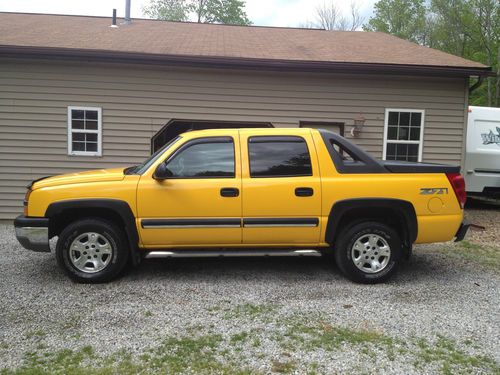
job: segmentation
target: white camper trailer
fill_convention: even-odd
[[[468,120],[464,172],[467,193],[470,195],[477,195],[489,197],[500,198],[500,108],[481,107],[469,106]]]

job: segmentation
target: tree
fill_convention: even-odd
[[[247,25],[251,24],[244,9],[246,3],[241,0],[150,0],[150,4],[143,9],[144,13],[153,18],[174,21],[186,21],[193,17],[200,23],[217,23],[228,24]]]
[[[375,14],[364,27],[365,30],[381,31],[452,54],[483,63],[500,73],[500,1],[496,0],[391,0],[380,0],[375,5]],[[473,105],[493,105],[500,106],[500,76],[487,78],[486,83],[473,92],[468,101]]]
[[[327,30],[347,30],[352,31],[356,30],[362,26],[364,20],[359,11],[359,7],[356,2],[351,2],[350,16],[345,16],[341,10],[336,5],[333,1],[330,3],[324,3],[316,8],[316,17],[315,21],[307,21],[300,26],[307,28],[317,28]]]
[[[145,15],[151,18],[172,21],[187,21],[191,10],[191,5],[184,0],[150,0],[150,4],[143,8],[143,11]]]
[[[238,0],[199,0],[199,3],[204,3],[204,7],[200,7],[201,10],[198,14],[198,23],[203,17],[204,19],[202,22],[227,24],[250,25],[251,23],[246,14],[244,9],[245,5],[244,1]]]
[[[425,45],[428,33],[427,28],[426,8],[423,0],[379,0],[374,7],[374,15],[363,28],[367,31],[379,31],[391,34],[401,38]]]

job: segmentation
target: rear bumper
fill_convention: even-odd
[[[460,226],[455,236],[455,238],[454,242],[458,242],[463,240],[465,237],[469,229],[472,224],[471,224],[466,221],[464,221]]]
[[[45,218],[18,216],[14,222],[16,237],[20,244],[26,249],[41,252],[50,252],[49,241],[49,219]]]

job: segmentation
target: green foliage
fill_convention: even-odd
[[[288,330],[284,336],[291,341],[294,346],[301,344],[306,350],[313,350],[316,348],[322,348],[326,350],[331,351],[338,349],[344,344],[355,345],[362,345],[369,344],[377,346],[381,346],[392,349],[395,344],[394,340],[390,337],[373,331],[365,330],[354,330],[349,328],[333,326],[327,323],[319,323],[309,324],[298,321],[289,325]]]
[[[151,18],[172,21],[187,21],[191,10],[191,4],[184,0],[150,0],[150,4],[143,8],[143,11],[145,15]]]
[[[398,37],[449,53],[479,62],[491,67],[500,74],[499,56],[500,52],[500,2],[496,0],[380,0],[375,5],[374,15],[363,28],[368,31],[379,31],[389,33]],[[473,93],[470,99],[470,105],[500,106],[500,75],[496,77],[487,78],[486,83]]]
[[[462,350],[458,349],[454,341],[440,335],[434,345],[430,345],[426,340],[419,340],[417,344],[419,348],[416,356],[417,358],[415,365],[418,369],[421,365],[427,365],[431,363],[436,363],[441,365],[441,373],[446,375],[461,374],[484,373],[499,374],[500,368],[496,362],[491,358],[486,356],[476,356],[468,354]]]
[[[188,21],[193,13],[198,23],[213,23],[243,25],[250,25],[251,23],[246,14],[245,9],[245,2],[242,0],[150,0],[149,5],[143,8],[144,13],[151,18],[173,21]]]
[[[456,244],[453,244],[444,248],[446,253],[451,257],[455,257],[460,258],[472,264],[479,264],[490,269],[494,272],[500,272],[500,248],[486,245],[481,245],[464,240]]]
[[[379,0],[374,7],[374,15],[363,28],[368,31],[379,31],[391,34],[404,39],[423,44],[426,42],[427,36],[426,11],[424,0]]]
[[[245,2],[240,0],[206,0],[198,2],[203,4],[198,14],[201,14],[203,18],[198,20],[201,22],[240,25],[250,25],[251,23],[246,14],[244,9],[245,5]]]

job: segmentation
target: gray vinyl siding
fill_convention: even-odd
[[[300,121],[325,121],[346,123],[345,132],[348,137],[354,117],[361,113],[367,120],[360,137],[352,140],[377,157],[382,157],[385,108],[425,109],[425,124],[423,161],[460,164],[464,132],[465,110],[464,79],[419,78],[358,75],[340,75],[189,69],[134,66],[120,66],[49,62],[28,62],[4,60],[0,62],[0,219],[11,219],[22,211],[22,202],[27,182],[42,176],[91,169],[137,164],[149,155],[151,137],[170,119],[186,119],[271,122],[277,127],[298,126]],[[103,140],[102,157],[67,156],[67,106],[102,107]]]

